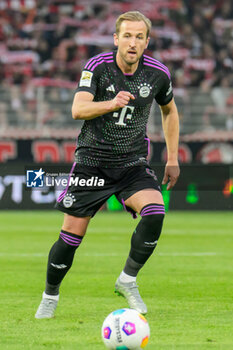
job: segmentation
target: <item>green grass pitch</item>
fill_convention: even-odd
[[[73,266],[62,284],[60,299],[55,318],[50,320],[35,320],[34,315],[41,299],[44,284],[48,251],[58,236],[63,215],[57,211],[45,212],[0,212],[1,233],[0,243],[0,349],[9,350],[105,350],[100,334],[103,319],[113,310],[127,306],[125,300],[113,293],[115,280],[123,267],[128,253],[131,234],[136,224],[136,220],[132,220],[129,214],[121,212],[110,213],[102,212],[98,213],[91,223],[87,235],[77,252]],[[166,217],[163,231],[156,252],[147,263],[138,278],[141,293],[149,309],[147,316],[151,331],[151,336],[146,350],[197,350],[212,349],[233,350],[233,215],[229,212],[169,212]]]

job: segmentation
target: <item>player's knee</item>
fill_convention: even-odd
[[[143,207],[140,213],[141,217],[140,226],[140,231],[143,232],[143,236],[152,239],[155,237],[158,238],[160,235],[162,228],[165,212],[164,205],[152,204],[150,204],[144,207]]]
[[[143,216],[141,220],[140,224],[142,231],[141,231],[143,234],[143,240],[147,239],[146,240],[148,241],[158,239],[161,233],[163,223],[164,215],[165,214],[150,214],[152,215]]]
[[[161,214],[163,213],[159,214],[151,214],[144,216],[143,215],[141,221],[146,225],[151,228],[158,224],[158,223],[162,223],[164,219],[165,214]]]
[[[66,214],[64,216],[64,221],[62,226],[62,230],[67,231],[80,236],[84,236],[86,233],[87,228],[90,220],[90,217],[76,217]]]
[[[160,235],[162,228],[164,216],[165,215],[164,206],[162,205],[152,204],[150,204],[144,207],[143,207],[140,213],[141,215],[141,219],[136,229],[132,238],[132,240],[133,246],[136,241],[136,246],[139,242],[150,241],[154,241],[158,239]]]
[[[143,207],[140,213],[141,216],[143,221],[148,223],[149,224],[153,225],[154,222],[155,224],[159,221],[163,221],[165,214],[165,209],[163,204],[156,204],[152,203],[154,204],[149,204]]]

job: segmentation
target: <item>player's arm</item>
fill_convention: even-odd
[[[169,190],[174,186],[178,179],[180,172],[178,161],[178,154],[179,132],[179,117],[177,108],[173,97],[172,100],[166,105],[160,105],[161,114],[162,118],[162,124],[166,143],[167,149],[167,161],[163,181],[162,183],[164,184],[168,183],[167,189]]]
[[[72,116],[75,120],[79,119],[84,120],[88,120],[93,119],[102,115],[110,112],[115,111],[126,106],[131,99],[135,99],[131,93],[127,91],[121,91],[116,95],[114,99],[107,101],[103,101],[99,102],[93,101],[94,95],[91,93],[84,91],[80,91],[75,94],[72,106]]]

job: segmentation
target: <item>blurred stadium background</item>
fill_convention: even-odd
[[[179,109],[181,129],[179,156],[183,174],[175,191],[176,201],[172,199],[174,195],[163,190],[167,208],[176,209],[232,209],[233,187],[233,10],[232,0],[205,0],[199,1],[189,0],[147,0],[144,4],[140,1],[74,0],[1,0],[0,6],[0,209],[42,209],[52,208],[57,189],[41,192],[25,189],[25,169],[46,169],[46,164],[57,166],[66,165],[68,170],[72,162],[76,136],[82,125],[82,121],[73,121],[71,115],[71,104],[81,71],[88,58],[101,52],[113,49],[113,36],[115,20],[122,12],[138,9],[151,19],[153,25],[150,44],[147,53],[167,65],[172,74],[175,99]],[[151,140],[151,162],[163,176],[161,166],[166,160],[165,144],[161,128],[160,114],[157,106],[153,106],[149,123],[148,133]],[[116,203],[111,201],[107,204],[109,209],[117,209]]]

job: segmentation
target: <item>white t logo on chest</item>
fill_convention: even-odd
[[[122,108],[120,112],[114,112],[113,115],[114,118],[119,118],[118,121],[118,122],[114,123],[117,125],[126,126],[126,120],[130,120],[132,118],[132,114],[134,110],[135,107],[131,106],[126,106]],[[130,110],[128,113],[127,110]]]

